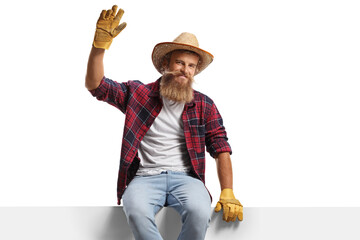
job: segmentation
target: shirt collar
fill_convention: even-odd
[[[153,85],[152,83],[152,87],[150,91],[148,96],[153,97],[159,97],[160,99],[160,86],[161,76],[156,82],[155,81]]]

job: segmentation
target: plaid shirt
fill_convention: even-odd
[[[159,88],[160,78],[155,82],[146,85],[139,81],[130,81],[122,83],[116,82],[104,77],[101,82],[98,88],[90,91],[92,95],[99,100],[104,101],[116,107],[126,115],[122,142],[120,164],[117,189],[118,205],[126,188],[126,187],[134,177],[139,166],[140,160],[137,153],[141,141],[160,112],[162,107],[162,102],[159,92]],[[190,157],[194,176],[201,180],[205,185],[205,147],[212,157],[221,152],[231,152],[231,148],[227,141],[227,137],[221,116],[212,100],[205,95],[194,90],[194,100],[184,106],[184,110],[182,115],[184,132],[187,149]]]

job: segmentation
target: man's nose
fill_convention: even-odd
[[[182,74],[183,72],[186,76],[190,74],[190,68],[188,66],[184,65],[182,68]]]
[[[187,70],[186,66],[182,66],[180,69],[180,72],[184,74],[186,74]]]

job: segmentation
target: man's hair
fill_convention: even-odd
[[[168,65],[170,62],[171,57],[174,52],[178,52],[190,54],[195,55],[199,57],[199,61],[198,62],[196,71],[198,71],[198,66],[199,66],[201,62],[201,58],[200,55],[193,51],[181,49],[176,49],[178,50],[174,50],[168,53],[163,57],[162,62],[162,63],[167,62]],[[163,73],[165,69],[161,68],[161,70]]]

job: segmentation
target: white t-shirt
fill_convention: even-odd
[[[141,159],[139,169],[136,174],[139,175],[152,175],[159,174],[163,171],[170,170],[180,172],[187,172],[191,170],[190,158],[187,150],[183,128],[182,115],[184,108],[184,103],[175,102],[162,97],[163,102],[163,106],[159,114],[141,142],[138,150],[139,158]]]

